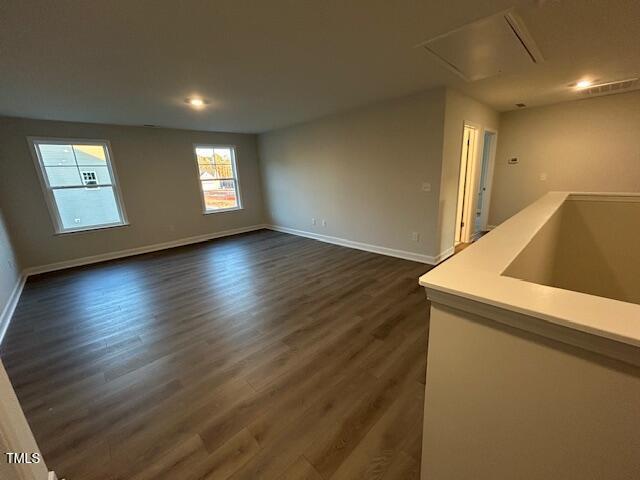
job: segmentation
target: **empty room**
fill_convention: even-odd
[[[338,1],[2,0],[0,10],[0,480],[640,480],[640,53],[640,3],[636,0],[458,0]]]

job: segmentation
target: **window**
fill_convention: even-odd
[[[235,148],[231,146],[201,145],[195,145],[195,152],[203,202],[204,214],[241,209],[241,205],[235,155]]]
[[[113,167],[108,143],[103,141],[78,141],[43,139],[30,139],[45,195],[57,233],[67,233],[122,225],[127,224]]]

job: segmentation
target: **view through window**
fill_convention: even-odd
[[[100,228],[126,224],[109,155],[108,145],[104,142],[71,143],[63,141],[45,140],[32,140],[37,159],[46,196],[58,232],[62,233]]]
[[[195,149],[199,177],[203,197],[204,213],[210,213],[241,208],[238,184],[234,147],[228,146],[215,146],[197,145]]]

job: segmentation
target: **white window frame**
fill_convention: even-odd
[[[128,218],[126,213],[114,162],[109,140],[69,138],[31,137],[27,137],[27,139],[48,209],[53,223],[55,234],[62,234],[77,233],[125,226],[129,225]],[[78,186],[68,187],[52,187],[49,183],[45,170],[44,163],[37,144],[44,144],[67,145],[89,145],[102,146],[105,152],[108,170],[111,178],[111,184],[105,185],[113,188],[116,204],[121,220],[117,222],[86,227],[70,228],[64,228],[53,192],[54,190],[68,188],[78,188]]]
[[[240,177],[237,165],[236,145],[214,144],[206,144],[198,143],[193,145],[193,152],[195,163],[196,178],[199,186],[201,204],[203,214],[206,215],[220,213],[237,211],[243,209],[243,204],[241,194]],[[197,148],[211,148],[218,149],[223,148],[230,149],[231,153],[231,161],[234,174],[234,178],[216,179],[221,181],[228,180],[234,180],[236,196],[238,205],[237,206],[223,209],[207,210],[206,205],[203,186],[203,182],[200,178],[200,172],[198,162],[198,157],[196,151]]]

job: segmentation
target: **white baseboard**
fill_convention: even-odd
[[[12,317],[17,305],[26,281],[27,277],[23,272],[19,278],[4,307],[0,316],[0,344],[2,343]]]
[[[157,251],[206,241],[217,238],[224,237],[257,230],[267,228],[267,225],[252,225],[254,226],[245,227],[200,235],[157,244],[150,245],[129,249],[86,257],[34,267],[31,267],[24,270],[24,274],[27,276],[39,274],[74,267],[85,265]]]
[[[0,317],[0,343],[1,343],[16,307],[28,276],[117,259],[206,241],[214,239],[262,229],[267,229],[287,233],[337,245],[432,265],[436,265],[450,256],[455,252],[453,247],[436,256],[432,256],[401,250],[378,246],[350,240],[280,226],[260,224],[256,225],[190,237],[162,243],[80,258],[77,259],[28,268],[23,271]]]
[[[451,253],[445,252],[437,256],[432,256],[401,250],[384,247],[326,235],[274,225],[267,225],[266,228],[276,231],[287,233],[320,241],[346,247],[394,257],[431,265],[435,265],[446,258],[454,252],[451,248]]]
[[[455,247],[453,246],[443,252],[435,258],[436,260],[435,264],[438,264],[450,257],[455,253]]]
[[[9,299],[0,316],[0,343],[1,343],[7,330],[28,276],[44,273],[121,258],[202,242],[214,239],[253,231],[268,228],[266,225],[256,225],[195,236],[162,243],[91,256],[24,269]]]

